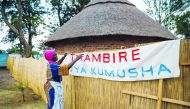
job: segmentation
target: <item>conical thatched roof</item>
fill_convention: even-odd
[[[83,37],[92,36],[102,36],[109,37],[109,35],[113,35],[118,36],[116,35],[136,36],[157,37],[168,39],[175,39],[175,37],[167,30],[158,23],[153,20],[135,7],[133,4],[126,0],[91,0],[91,2],[79,13],[54,33],[48,40],[48,42],[61,40],[69,38]]]

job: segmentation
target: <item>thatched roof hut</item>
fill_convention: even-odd
[[[167,40],[174,39],[176,38],[167,30],[158,23],[153,20],[145,14],[139,10],[131,3],[126,0],[92,0],[83,10],[65,24],[52,35],[48,40],[46,44],[55,48],[56,52],[59,54],[63,54],[63,52],[67,52],[71,54],[86,52],[101,51],[123,49],[138,46],[142,44]],[[132,104],[129,96],[121,94],[122,90],[128,89],[131,91],[143,92],[147,94],[147,89],[150,95],[157,95],[158,81],[136,82],[116,82],[104,80],[96,78],[79,77],[75,76],[72,80],[68,77],[63,77],[64,93],[68,93],[65,96],[65,108],[70,109],[74,105],[78,109],[90,109],[88,108],[97,109],[116,109],[120,108],[124,109],[127,108],[132,109],[147,108],[147,103],[148,104],[152,104],[148,108],[152,109],[155,108],[156,102],[151,100],[141,100],[132,99]],[[72,95],[74,100],[70,99]],[[155,90],[151,89],[155,86]],[[72,100],[75,103],[71,103]]]
[[[175,37],[167,30],[163,27],[157,22],[152,19],[138,9],[131,3],[127,0],[92,0],[84,9],[69,21],[60,28],[48,39],[47,43],[49,43],[53,41],[58,41],[70,38],[86,37],[93,36],[120,36],[118,35],[127,36],[137,36],[154,37],[166,39],[175,39]]]

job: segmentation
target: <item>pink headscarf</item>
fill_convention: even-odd
[[[55,63],[53,60],[53,59],[55,52],[54,50],[46,50],[45,52],[45,56],[46,60],[50,63]]]

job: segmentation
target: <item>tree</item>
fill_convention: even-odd
[[[186,39],[187,38],[190,38],[190,12],[186,12],[185,14],[181,15],[177,15],[175,19],[177,31],[175,32],[178,34],[184,35]]]
[[[7,52],[5,50],[1,50],[0,48],[0,54],[5,54]]]
[[[25,99],[25,92],[24,94],[25,89],[29,88],[28,87],[28,84],[26,84],[20,83],[15,86],[21,91],[22,95],[23,102],[27,101]]]
[[[37,48],[42,51],[44,51],[48,49],[53,49],[53,48],[45,45],[45,41],[43,40],[39,40],[40,43],[39,44]]]
[[[14,54],[12,53],[21,54],[20,52],[21,52],[18,45],[14,45],[11,49],[8,49],[6,50],[8,54]]]
[[[58,22],[60,27],[61,26],[69,20],[83,9],[85,5],[89,3],[91,1],[89,0],[68,0],[66,3],[65,0],[50,0],[50,2],[52,6],[52,13],[50,14],[54,14],[56,13],[58,17]],[[54,30],[56,29],[54,25]]]
[[[12,41],[18,38],[18,39],[20,43],[20,49],[24,51],[24,56],[26,57],[30,57],[32,52],[33,45],[32,44],[32,38],[40,33],[37,30],[37,29],[40,24],[44,24],[43,20],[41,15],[45,13],[45,11],[43,11],[43,7],[39,6],[40,2],[40,0],[16,0],[12,0],[10,1],[4,0],[1,2],[1,6],[2,8],[1,13],[3,20],[10,29],[9,32],[7,39],[8,38],[7,42],[8,41]],[[28,36],[27,38],[25,37]]]
[[[152,17],[153,19],[157,21],[162,25],[169,29],[170,30],[179,29],[177,28],[176,27],[176,18],[178,15],[179,17],[182,12],[186,12],[186,10],[189,6],[190,8],[190,0],[144,0],[145,3],[148,7],[147,11],[146,11],[148,15]],[[180,23],[179,21],[178,24]]]

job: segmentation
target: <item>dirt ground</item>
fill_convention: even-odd
[[[46,103],[42,100],[40,96],[37,95],[30,89],[29,88],[25,89],[24,93],[25,97],[25,103],[23,100],[22,96],[22,92],[15,86],[20,83],[16,81],[12,77],[9,72],[6,68],[0,68],[0,109],[47,109]]]

